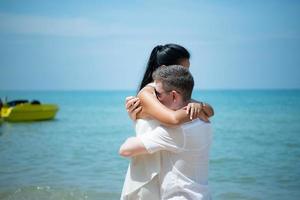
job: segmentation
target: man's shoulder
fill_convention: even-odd
[[[166,132],[181,132],[187,129],[196,128],[204,127],[208,127],[211,128],[211,124],[210,122],[206,122],[200,119],[195,119],[191,121],[190,121],[177,126],[170,127],[164,126],[166,125],[159,124],[159,122],[155,120],[152,121],[157,122],[157,128],[165,131]]]
[[[203,126],[207,127],[211,127],[211,123],[210,122],[206,122],[202,120],[197,118],[198,119],[195,119],[189,122],[187,122],[181,125],[182,130],[183,129],[187,129],[195,127],[203,127]]]

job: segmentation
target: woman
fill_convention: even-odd
[[[190,103],[187,108],[181,109],[183,110],[173,111],[167,108],[159,102],[155,94],[155,89],[149,84],[153,82],[152,74],[159,66],[166,65],[173,65],[177,64],[185,67],[189,67],[190,63],[189,61],[190,55],[188,51],[183,47],[179,45],[173,44],[168,44],[164,45],[159,45],[155,47],[152,51],[141,83],[139,89],[138,98],[132,97],[126,97],[126,108],[132,120],[136,120],[138,118],[143,118],[151,116],[165,125],[178,125],[188,121],[194,118],[199,117],[203,120],[207,122],[209,117],[213,116],[214,112],[211,106],[207,103],[192,101],[195,103]],[[142,106],[139,104],[142,100]],[[188,117],[188,113],[190,114]]]
[[[176,64],[189,67],[189,62],[190,54],[184,47],[174,44],[168,44],[163,46],[161,45],[155,47],[152,51],[147,65],[146,70],[139,88],[138,98],[132,97],[126,98],[126,108],[131,118],[136,121],[136,135],[146,134],[162,124],[169,126],[179,125],[192,119],[198,117],[208,122],[208,117],[213,116],[213,110],[209,105],[201,102],[195,102],[188,104],[187,108],[175,111],[169,109],[159,102],[157,98],[160,94],[156,93],[154,87],[152,76],[152,74],[159,66],[166,65],[172,65]],[[160,153],[155,153],[149,155],[137,156],[133,158],[129,166],[123,188],[121,199],[147,199],[151,200],[160,199],[159,177],[158,177],[160,170]],[[120,154],[125,157],[127,153],[122,150],[123,144],[120,149]]]

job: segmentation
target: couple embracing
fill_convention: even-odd
[[[191,99],[194,82],[193,78],[189,70],[189,62],[190,54],[184,47],[174,44],[169,44],[165,45],[159,45],[152,50],[137,98],[132,96],[126,99],[126,107],[130,116],[135,123],[136,136],[128,138],[121,146],[119,152],[121,156],[127,157],[131,157],[131,161],[129,165],[124,184],[121,197],[122,200],[167,200],[187,199],[185,200],[211,199],[208,184],[209,151],[212,138],[211,125],[208,120],[213,114],[213,109],[209,104],[197,101]]]

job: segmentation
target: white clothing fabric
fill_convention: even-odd
[[[209,149],[210,149],[212,138],[211,123],[206,123],[198,119],[176,128],[168,128],[161,126],[159,126],[154,130],[143,135],[138,136],[141,140],[149,153],[155,153],[161,150],[161,170],[159,175],[161,199],[166,200],[177,200],[181,199],[188,200],[206,200],[211,199],[208,184]]]
[[[158,180],[158,175],[160,171],[161,162],[160,157],[160,151],[152,154],[146,154],[138,156],[133,157],[129,165],[124,183],[123,189],[122,191],[121,200],[135,200],[139,199],[148,200],[160,200],[160,189]],[[152,131],[160,125],[158,121],[154,120],[138,119],[135,126],[137,136],[146,135]]]
[[[147,200],[160,200],[160,194],[159,179],[158,175],[160,171],[161,161],[160,156],[160,152],[146,155],[137,156],[133,157],[129,165],[125,179],[123,187],[121,196],[121,200],[140,200],[138,199]],[[137,119],[135,125],[135,129],[137,137],[144,134],[147,134],[152,131],[160,125],[159,121],[147,119]],[[155,83],[149,83],[148,86],[155,87]]]

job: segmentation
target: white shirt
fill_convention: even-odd
[[[150,154],[161,150],[161,156],[160,187],[161,199],[183,200],[206,200],[211,198],[208,186],[208,176],[209,156],[209,152],[212,140],[212,132],[210,123],[206,123],[198,119],[176,128],[168,128],[161,126],[158,127],[149,133],[138,136],[141,140]]]

